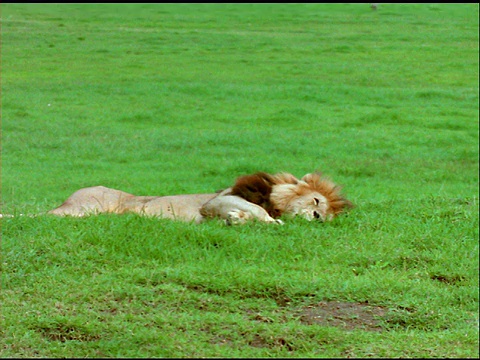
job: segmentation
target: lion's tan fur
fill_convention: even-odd
[[[163,196],[136,196],[122,191],[99,186],[80,189],[69,197],[63,204],[48,213],[61,216],[84,216],[89,214],[134,212],[139,214],[188,221],[200,222],[206,218],[220,217],[230,223],[242,223],[251,219],[255,219],[265,222],[282,223],[277,218],[284,214],[299,215],[309,219],[328,220],[342,212],[347,207],[352,206],[350,202],[341,196],[339,187],[329,180],[322,177],[319,173],[307,174],[301,180],[288,173],[281,173],[273,175],[261,173],[239,177],[234,186],[219,193]]]

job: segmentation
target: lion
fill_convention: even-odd
[[[256,220],[267,223],[282,224],[281,216],[300,216],[308,220],[329,221],[349,207],[353,207],[352,203],[340,194],[340,187],[318,173],[307,174],[300,179],[288,173],[281,173],[273,175],[261,172],[255,174],[242,176],[237,179],[233,186],[216,193],[161,196],[136,196],[122,191],[101,186],[83,188],[75,192],[61,205],[47,213],[59,216],[74,216],[79,217],[91,214],[108,213],[122,214],[128,212],[149,216],[194,222],[198,223],[211,218],[221,218],[228,224],[242,224],[251,220]]]

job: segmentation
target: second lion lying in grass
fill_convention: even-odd
[[[328,179],[322,177],[320,173],[308,174],[299,179],[288,173],[270,174],[260,172],[255,174],[239,177],[233,186],[218,193],[163,196],[137,196],[121,191],[101,186],[90,187],[81,189],[72,194],[62,205],[47,213],[62,216],[82,216],[101,213],[114,213],[119,214],[131,212],[149,216],[199,222],[205,219],[218,217],[224,219],[227,224],[239,224],[254,219],[269,223],[282,223],[279,217],[283,215],[301,216],[309,220],[330,220],[353,205],[339,193],[341,188]]]

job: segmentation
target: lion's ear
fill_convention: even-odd
[[[301,180],[307,183],[314,183],[319,181],[321,177],[321,173],[320,172],[317,172],[313,173],[309,173],[303,176]]]

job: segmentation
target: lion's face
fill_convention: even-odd
[[[310,221],[315,220],[322,221],[331,220],[331,216],[327,214],[328,206],[328,201],[324,196],[316,192],[306,194],[298,197],[291,201],[288,205],[286,212],[297,216],[301,216]]]

